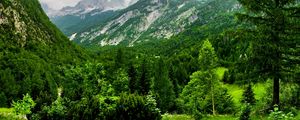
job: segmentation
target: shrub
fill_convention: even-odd
[[[12,105],[14,109],[14,112],[18,115],[24,115],[31,114],[31,110],[36,104],[33,100],[29,94],[25,94],[27,95],[24,95],[23,99],[16,102],[13,101]]]
[[[115,116],[114,114],[116,120],[159,120],[161,119],[161,115],[159,110],[160,109],[156,108],[156,103],[155,99],[151,96],[147,96],[146,99],[141,96],[136,95],[132,94],[128,95],[122,94],[118,102],[117,103],[116,111]]]
[[[274,110],[272,110],[268,118],[270,120],[295,120],[294,115],[290,112],[286,114],[282,111],[279,110],[278,106],[275,105],[274,108]]]

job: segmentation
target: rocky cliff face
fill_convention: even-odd
[[[125,45],[132,46],[137,43],[145,41],[161,39],[166,39],[183,31],[190,26],[195,23],[205,24],[209,21],[213,21],[215,17],[220,16],[223,14],[232,13],[240,8],[236,0],[229,0],[225,1],[217,0],[191,0],[187,1],[169,0],[139,0],[138,2],[127,8],[119,11],[116,15],[102,22],[101,24],[95,25],[84,30],[79,32],[74,32],[67,36],[72,36],[72,40],[76,42],[81,44],[105,46],[106,45],[117,45],[121,44]]]

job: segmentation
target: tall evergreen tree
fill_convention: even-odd
[[[158,96],[158,106],[161,110],[162,112],[166,112],[172,108],[174,104],[175,96],[174,90],[173,89],[173,85],[169,78],[168,70],[166,65],[162,58],[160,58],[156,66],[154,78],[154,84],[153,89]]]
[[[137,81],[138,83],[137,78],[137,72],[133,64],[131,63],[128,69],[128,74],[129,86],[128,84],[131,93],[133,93],[137,91],[138,89]]]
[[[248,31],[252,31],[255,37],[252,42],[253,46],[252,55],[250,62],[251,67],[253,67],[254,75],[258,77],[264,77],[273,79],[273,105],[277,104],[278,105],[280,104],[279,100],[280,80],[284,80],[286,75],[295,77],[295,67],[300,64],[299,55],[299,45],[300,39],[299,35],[300,21],[300,9],[298,0],[238,0],[240,4],[244,7],[247,12],[236,15],[240,20],[249,22],[255,25]]]
[[[207,82],[207,86],[210,86],[210,91],[212,99],[213,116],[214,115],[216,114],[215,105],[214,93],[217,82],[218,84],[214,69],[217,67],[218,59],[215,53],[214,49],[212,45],[209,41],[210,40],[205,40],[199,52],[199,60],[198,60],[200,65],[201,71],[208,71],[210,78],[209,77],[209,82]]]
[[[139,90],[138,92],[143,95],[147,95],[150,90],[151,82],[150,78],[149,77],[149,73],[146,59],[144,59],[141,65],[141,74],[139,82]]]
[[[243,93],[243,97],[241,102],[247,104],[254,105],[256,102],[254,95],[255,95],[252,89],[252,85],[250,83],[246,88],[244,92]]]
[[[124,63],[124,59],[123,50],[122,49],[118,49],[117,52],[115,60],[115,67],[118,68],[122,67],[122,66]]]

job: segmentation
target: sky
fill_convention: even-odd
[[[47,4],[49,8],[51,8],[55,10],[58,10],[64,7],[69,6],[74,6],[81,0],[38,0],[42,3],[43,3]]]

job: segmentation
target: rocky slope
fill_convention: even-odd
[[[93,25],[80,30],[66,29],[62,31],[72,38],[71,39],[78,43],[86,45],[97,45],[101,46],[110,45],[117,45],[121,44],[123,45],[132,46],[137,43],[145,41],[161,39],[166,39],[181,32],[185,30],[195,23],[204,24],[213,21],[216,17],[232,13],[235,11],[240,9],[240,5],[238,5],[236,0],[188,0],[184,1],[172,0],[139,0],[139,1],[125,9],[114,12],[114,15],[107,18]],[[54,21],[54,23],[59,23],[59,21]],[[61,26],[60,23],[56,25]]]

